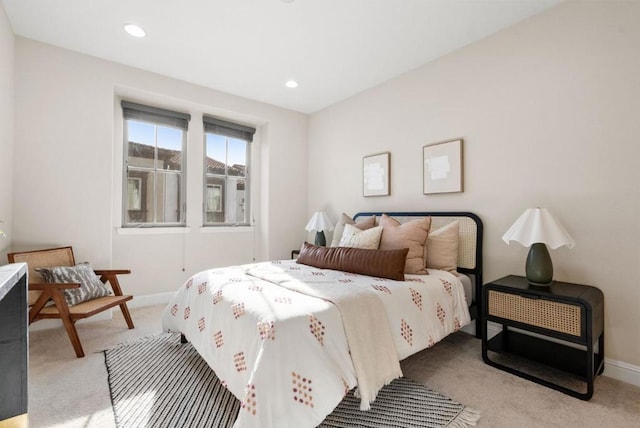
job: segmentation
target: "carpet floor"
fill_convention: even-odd
[[[119,428],[162,428],[177,427],[204,428],[208,427],[231,428],[239,412],[240,403],[220,382],[207,364],[190,344],[181,344],[178,334],[161,334],[118,345],[106,351],[105,358],[116,423]],[[381,390],[368,412],[359,411],[360,400],[351,391],[319,427],[326,428],[360,427],[365,428],[395,428],[418,427],[426,428],[475,426],[481,414],[407,378],[399,378]]]
[[[585,402],[509,374],[484,364],[481,358],[481,342],[468,334],[458,332],[432,347],[404,360],[402,367],[404,376],[483,413],[478,428],[546,427],[557,428],[637,427],[640,419],[640,388],[605,376],[596,378],[594,397],[589,401]],[[78,324],[78,330],[87,356],[77,360],[63,328],[30,331],[29,416],[31,428],[50,427],[81,428],[112,428],[116,426],[110,397],[103,351],[120,343],[161,332],[161,315],[165,305],[131,309],[136,328],[128,331],[120,313],[114,312],[113,319]]]

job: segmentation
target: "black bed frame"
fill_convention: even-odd
[[[354,215],[354,220],[359,217],[380,216],[383,214],[394,217],[467,217],[473,220],[476,225],[476,242],[475,265],[474,269],[458,267],[458,272],[473,275],[475,300],[470,304],[469,308],[472,320],[476,320],[475,338],[482,338],[482,333],[483,323],[481,319],[482,314],[480,310],[482,302],[482,268],[483,224],[480,218],[476,214],[469,212],[361,212]]]

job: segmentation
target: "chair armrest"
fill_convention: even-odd
[[[109,269],[105,270],[94,270],[95,274],[100,276],[100,281],[106,284],[107,282],[110,284],[115,296],[122,296],[123,294],[121,287],[119,283],[117,275],[120,274],[129,274],[132,272],[129,270],[120,270]]]
[[[78,288],[82,285],[78,283],[32,283],[27,286],[30,291],[39,291],[41,292],[36,301],[31,307],[29,311],[29,324],[31,324],[36,318],[41,310],[49,300],[53,300],[61,316],[68,316],[69,312],[69,309],[64,297],[64,290]]]
[[[131,270],[113,269],[96,269],[95,268],[94,273],[99,276],[106,275],[131,274]]]
[[[30,291],[48,291],[53,289],[62,290],[66,289],[79,288],[81,285],[78,283],[31,283],[28,287]]]

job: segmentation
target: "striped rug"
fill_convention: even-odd
[[[232,427],[240,407],[239,401],[223,387],[207,364],[190,344],[180,344],[179,335],[161,334],[122,344],[105,351],[105,358],[111,395],[117,428]],[[359,401],[351,391],[320,426],[324,428],[364,427],[369,428],[442,427],[461,428],[475,425],[481,414],[455,402],[444,396],[406,378],[394,380],[379,393],[369,412],[359,411]]]

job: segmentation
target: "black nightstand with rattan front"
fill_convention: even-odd
[[[483,323],[490,321],[501,325],[502,331],[488,340],[487,328],[482,328],[482,357],[487,364],[578,398],[588,400],[592,397],[594,389],[594,378],[604,370],[604,294],[596,287],[554,281],[548,288],[530,285],[525,277],[508,276],[485,285],[483,293]]]

